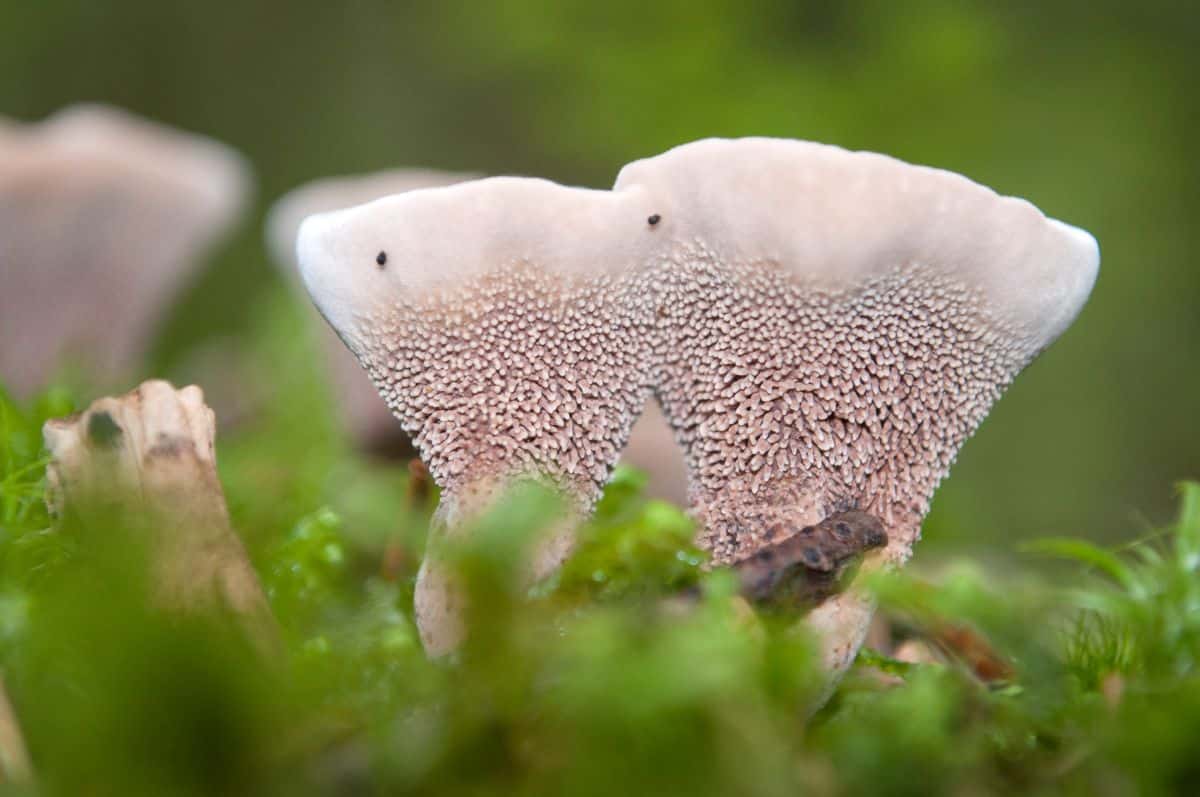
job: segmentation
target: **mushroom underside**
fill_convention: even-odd
[[[625,167],[613,192],[590,192],[510,177],[415,193],[308,221],[300,235],[305,279],[318,306],[357,355],[427,461],[454,515],[473,484],[533,473],[563,487],[585,513],[598,495],[648,393],[653,391],[687,461],[689,502],[701,528],[699,539],[718,565],[746,561],[781,536],[857,510],[882,520],[888,544],[873,566],[907,560],[934,490],[963,444],[1013,377],[1072,321],[1094,282],[1099,252],[1088,234],[1046,218],[1029,203],[1001,196],[958,175],[801,141],[700,141]],[[827,632],[827,662],[836,672],[849,663],[866,630],[871,601],[852,591],[831,596],[810,614],[810,625]],[[376,239],[403,241],[391,282],[376,280],[355,260],[376,256]]]

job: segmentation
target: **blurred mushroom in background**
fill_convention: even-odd
[[[687,475],[683,449],[678,443],[657,399],[651,398],[634,424],[629,440],[620,456],[620,462],[634,467],[644,472],[647,477],[645,492],[648,497],[668,501],[684,507],[687,502]]]
[[[475,174],[419,169],[395,169],[363,175],[319,179],[294,189],[273,204],[266,223],[266,240],[270,254],[291,285],[299,291],[314,318],[319,314],[303,293],[296,255],[296,242],[300,224],[307,216],[361,205],[387,196],[424,188],[446,186],[479,178]],[[415,455],[410,439],[353,355],[337,337],[336,332],[322,321],[325,354],[343,427],[359,448],[377,455],[392,457],[407,457]],[[620,460],[647,473],[646,495],[682,505],[686,500],[686,474],[682,452],[656,401],[652,398],[634,426]]]
[[[252,183],[251,171],[239,153],[211,139],[167,127],[104,105],[71,106],[35,124],[0,121],[0,382],[21,398],[43,386],[65,364],[80,367],[88,378],[106,386],[126,377],[146,352],[156,325],[214,245],[227,234],[246,206]]]

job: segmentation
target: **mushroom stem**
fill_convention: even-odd
[[[875,601],[860,590],[853,588],[831,597],[807,615],[804,621],[808,629],[816,634],[820,647],[820,656],[823,667],[828,676],[824,693],[813,704],[814,708],[823,704],[843,674],[853,662],[867,635],[875,609]]]
[[[272,656],[278,651],[278,629],[241,542],[231,526],[215,463],[215,417],[196,385],[177,390],[165,381],[148,381],[126,395],[99,399],[78,415],[47,421],[42,432],[51,457],[47,472],[49,505],[60,518],[68,511],[81,521],[85,534],[95,519],[118,517],[145,537],[152,568],[154,598],[167,609],[187,611],[232,610],[255,645]]]
[[[465,616],[468,612],[468,598],[452,563],[445,557],[445,548],[461,542],[474,521],[494,507],[496,503],[515,483],[511,480],[480,479],[459,492],[443,492],[431,523],[426,553],[418,573],[414,594],[414,611],[416,623],[427,655],[437,657],[450,653],[461,645],[467,634]],[[517,576],[521,584],[531,584],[553,573],[569,556],[575,544],[575,531],[579,523],[590,511],[593,500],[590,496],[565,493],[566,507],[552,527],[543,531],[534,542],[533,552],[524,571]]]
[[[0,784],[7,783],[21,784],[28,783],[32,778],[32,769],[20,728],[5,689],[3,679],[0,677]]]
[[[822,507],[826,502],[816,490],[800,488],[792,481],[756,495],[749,491],[737,490],[709,500],[700,499],[696,502],[694,512],[701,530],[699,543],[714,552],[714,561],[719,564],[744,562],[774,542],[780,533],[787,535],[809,526],[820,525],[826,518]],[[852,583],[849,588],[830,596],[809,611],[802,621],[817,637],[823,669],[828,673],[827,692],[832,690],[841,676],[853,661],[868,631],[875,609],[874,601]],[[878,569],[889,556],[903,556],[909,548],[893,549],[889,547],[878,553],[867,555],[858,574]],[[892,539],[892,528],[884,523],[887,539]],[[820,705],[829,696],[826,692],[815,705]]]

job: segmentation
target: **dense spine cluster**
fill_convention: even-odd
[[[520,260],[450,292],[418,298],[398,297],[365,323],[360,343],[365,368],[414,441],[438,483],[452,496],[476,483],[527,476],[546,478],[566,490],[586,510],[598,496],[648,394],[654,304],[646,276],[575,278],[551,274]]]
[[[289,282],[302,290],[296,252],[296,240],[300,225],[308,216],[363,204],[380,198],[410,191],[449,185],[477,178],[479,175],[416,169],[399,169],[368,174],[318,179],[294,189],[274,203],[269,212],[266,226],[268,249]],[[407,457],[412,455],[412,442],[398,424],[353,355],[341,342],[333,331],[321,323],[321,342],[330,385],[334,391],[341,423],[360,448],[389,457]]]
[[[861,507],[889,523],[896,559],[908,554],[933,491],[950,466],[957,450],[1034,350],[992,316],[976,293],[913,263],[899,264],[863,285],[839,291],[808,288],[782,263],[732,263],[701,242],[682,245],[666,241],[673,253],[629,276],[586,279],[559,276],[520,260],[454,290],[420,298],[398,297],[363,320],[359,349],[372,379],[416,442],[436,479],[451,497],[478,483],[533,474],[563,487],[585,511],[598,496],[649,390],[653,386],[688,456],[692,502],[703,528],[700,541],[720,563],[741,560],[774,539],[767,530],[803,526],[813,517]]]
[[[442,529],[499,483],[527,475],[557,483],[573,498],[578,516],[591,509],[650,391],[657,396],[688,461],[690,505],[700,524],[699,541],[720,565],[739,561],[833,515],[861,509],[884,522],[889,562],[907,560],[933,492],[960,448],[1010,381],[1078,313],[1095,277],[1098,253],[1090,235],[1047,219],[1028,203],[1003,198],[956,175],[815,144],[763,140],[698,142],[626,167],[610,194],[505,178],[372,205],[305,225],[306,282],[415,441],[443,490]],[[869,599],[847,593],[820,604],[808,621],[826,636],[826,665],[840,671],[854,656],[872,612]],[[455,622],[453,591],[442,575],[426,567],[417,589],[418,619],[428,646],[446,651],[458,634],[430,634]],[[384,252],[383,239],[391,239],[387,282],[352,268]],[[539,558],[539,573],[565,556],[569,542]],[[480,228],[459,247],[454,236],[471,223]],[[332,265],[350,262],[347,282]]]
[[[670,311],[659,322],[656,363],[657,392],[687,454],[691,480],[691,501],[702,523],[701,541],[719,563],[741,560],[772,540],[770,529],[805,526],[809,519],[856,507],[872,512],[888,523],[895,558],[906,557],[932,494],[958,450],[1005,386],[1033,353],[1015,334],[1003,334],[977,294],[913,263],[899,264],[863,285],[839,291],[808,288],[783,263],[730,263],[700,243],[681,248],[659,275]]]

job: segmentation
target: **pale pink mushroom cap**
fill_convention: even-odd
[[[663,246],[657,268],[663,310],[658,328],[656,390],[688,456],[691,501],[703,528],[700,540],[720,563],[743,559],[781,532],[818,521],[834,511],[856,507],[875,513],[888,525],[887,559],[900,563],[908,557],[935,487],[946,474],[960,446],[1015,375],[1066,329],[1086,301],[1098,271],[1098,248],[1090,234],[1046,217],[1025,200],[1006,198],[955,173],[905,164],[888,157],[794,140],[703,140],[627,166],[616,181],[617,192],[638,188],[657,199]],[[864,630],[871,609],[859,595],[836,596],[813,614],[817,627]],[[835,670],[846,666],[862,639],[849,636],[829,658]]]
[[[292,284],[301,287],[296,255],[296,240],[301,223],[307,216],[356,206],[387,196],[419,189],[450,185],[479,177],[475,175],[420,169],[397,169],[362,175],[318,179],[294,189],[273,204],[266,221],[266,240],[271,257]],[[379,453],[411,452],[410,441],[384,401],[354,357],[329,327],[322,323],[321,337],[338,412],[343,427],[360,448]]]
[[[567,188],[535,179],[494,178],[448,187],[409,192],[350,209],[307,218],[298,234],[298,256],[304,281],[318,308],[359,359],[411,437],[443,492],[439,527],[452,530],[475,508],[479,493],[513,478],[533,476],[551,481],[565,490],[582,514],[598,496],[647,396],[655,301],[639,265],[652,255],[654,240],[644,229],[651,209],[639,191],[617,193]],[[416,590],[417,617],[427,649],[439,654],[458,642],[457,603],[443,576],[427,560]],[[569,533],[550,542],[532,569],[539,576],[558,564],[569,549]]]
[[[296,250],[297,233],[303,220],[310,215],[348,208],[388,196],[426,188],[447,186],[478,178],[477,175],[405,168],[355,176],[323,178],[304,185],[288,193],[272,206],[266,225],[267,244],[274,260],[290,278],[299,278]],[[331,376],[335,383],[336,397],[343,424],[361,447],[378,452],[401,451],[409,442],[401,427],[350,351],[338,340],[333,330],[326,330],[325,341]],[[647,495],[683,504],[686,500],[686,475],[682,454],[656,402],[651,400],[636,420],[620,461],[647,472]]]
[[[37,124],[8,126],[0,136],[0,380],[21,395],[40,387],[65,358],[85,367],[93,377],[106,381],[119,379],[146,349],[155,325],[210,246],[228,230],[244,207],[250,186],[249,170],[241,156],[215,141],[162,126],[111,108],[88,105],[69,108]]]
[[[266,222],[266,242],[274,261],[282,268],[286,268],[288,279],[299,278],[296,250],[297,235],[302,222],[309,216],[355,207],[389,196],[427,188],[443,187],[478,179],[481,175],[417,168],[397,168],[362,174],[319,178],[294,188],[272,204]]]

